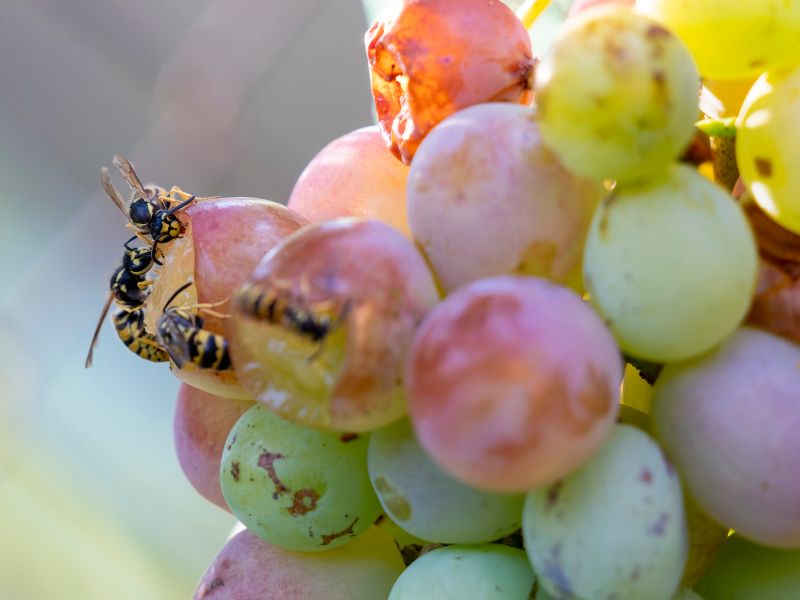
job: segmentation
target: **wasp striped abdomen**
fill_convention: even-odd
[[[153,335],[146,332],[144,326],[144,310],[140,308],[132,311],[120,310],[114,314],[113,321],[118,336],[126,346],[130,350],[142,358],[154,362],[165,362],[169,360],[168,354],[161,348]]]

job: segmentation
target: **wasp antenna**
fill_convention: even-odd
[[[196,197],[194,195],[172,208],[167,211],[166,215],[169,216],[173,215],[174,213],[183,208],[189,204],[195,201]]]
[[[85,362],[85,368],[89,369],[92,365],[93,357],[93,351],[97,344],[101,328],[114,297],[114,293],[112,291],[108,296],[100,315],[92,338]]]
[[[194,283],[190,281],[185,284],[176,290],[168,300],[164,306],[163,311],[166,311],[170,305],[175,299],[178,295]]]

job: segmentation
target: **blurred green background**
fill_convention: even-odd
[[[69,0],[0,1],[0,411],[0,599],[186,599],[234,525],[233,518],[196,495],[180,471],[172,446],[172,414],[178,385],[165,367],[137,359],[120,344],[107,322],[91,369],[84,370],[83,362],[94,324],[106,295],[108,277],[121,258],[121,243],[128,237],[122,216],[99,189],[99,170],[116,152],[131,158],[143,179],[205,195],[254,196],[285,202],[302,167],[328,142],[373,120],[363,41],[368,19],[385,1],[329,0]],[[541,50],[567,1],[544,18],[534,44]]]

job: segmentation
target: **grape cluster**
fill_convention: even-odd
[[[800,159],[795,142],[800,101],[800,3],[655,0],[576,1],[549,52],[534,59],[525,26],[543,3],[526,1],[517,17],[504,3],[490,0],[403,0],[371,26],[364,40],[379,125],[348,133],[322,150],[299,178],[287,206],[257,199],[211,198],[195,202],[181,213],[182,237],[160,248],[164,264],[142,297],[144,331],[155,333],[177,288],[193,282],[181,304],[205,308],[204,330],[228,343],[233,369],[204,368],[204,363],[171,361],[182,385],[175,415],[176,450],[185,474],[200,494],[237,517],[244,527],[224,546],[197,588],[195,599],[595,599],[792,598],[800,587],[800,199]]]

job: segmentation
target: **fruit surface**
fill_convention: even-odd
[[[608,434],[618,411],[622,363],[613,339],[596,314],[571,291],[541,279],[505,276],[481,280],[460,288],[432,311],[415,337],[407,371],[410,415],[421,446],[450,474],[469,485],[499,492],[519,492],[557,480],[572,471],[594,453]]]
[[[483,0],[404,0],[396,3],[372,24],[365,37],[373,95],[379,126],[392,152],[406,164],[410,164],[420,142],[434,126],[451,113],[476,103],[498,101],[528,104],[534,63],[528,33],[513,12],[501,2],[487,2]]]
[[[494,544],[470,546],[450,546],[437,549],[420,557],[398,578],[389,596],[389,600],[438,600],[444,598],[468,598],[476,600],[527,600],[533,587],[534,576],[522,550]]]
[[[523,531],[527,553],[544,590],[557,597],[604,598],[611,596],[621,600],[647,598],[669,598],[678,587],[687,553],[687,532],[679,477],[654,441],[644,433],[630,426],[617,425],[606,443],[595,456],[571,476],[553,485],[533,490],[527,495],[523,517]]]
[[[346,544],[369,528],[381,512],[380,505],[372,490],[367,472],[366,457],[368,440],[366,436],[315,431],[300,427],[282,419],[262,405],[255,405],[242,416],[231,431],[223,454],[220,475],[222,490],[226,501],[237,518],[252,531],[271,544],[290,550],[305,551],[324,551]]]
[[[395,522],[414,535],[433,542],[455,544],[472,544],[490,542],[511,534],[520,527],[523,495],[496,495],[473,489],[451,478],[427,456],[416,440],[408,420],[404,419],[371,434],[368,457],[370,479],[384,509]]]
[[[737,125],[736,153],[739,170],[749,192],[764,212],[783,227],[795,233],[800,233],[800,200],[796,192],[800,184],[800,152],[795,142],[800,131],[796,116],[800,110],[800,68],[765,74],[753,85],[742,106]]]
[[[655,431],[681,472],[688,490],[703,510],[719,523],[737,531],[739,535],[763,544],[786,548],[800,547],[800,479],[796,476],[800,467],[800,442],[796,432],[800,424],[800,348],[793,343],[763,331],[743,327],[716,351],[687,362],[667,365],[656,382],[652,417]]]
[[[610,193],[595,213],[586,245],[584,264],[584,278],[591,301],[605,319],[623,350],[634,356],[657,362],[680,360],[707,351],[730,335],[747,313],[757,278],[757,253],[752,233],[740,207],[720,188],[686,166],[674,166],[666,180],[639,186],[620,187]]]
[[[580,289],[582,249],[592,214],[604,191],[601,184],[576,177],[562,166],[554,155],[544,147],[533,112],[526,107],[508,104],[488,103],[458,111],[440,123],[421,144],[409,174],[408,197],[409,220],[414,238],[424,251],[445,290],[451,291],[468,282],[485,277],[504,274],[537,275]]]
[[[681,41],[656,22],[626,8],[613,5],[586,11],[567,21],[554,45],[537,68],[535,82],[535,103],[540,115],[540,126],[543,139],[569,169],[577,174],[599,180],[631,181],[661,175],[688,144],[693,134],[698,110],[699,78],[691,56]]]
[[[373,600],[386,597],[404,567],[400,554],[388,535],[373,527],[352,543],[325,553],[302,553],[285,550],[269,544],[249,531],[243,531],[234,536],[217,555],[200,582],[194,596],[194,600],[279,600]]]
[[[689,2],[678,0],[636,0],[636,8],[657,19],[680,36],[690,49],[704,78],[715,79],[739,79],[787,64],[796,64],[800,58],[800,4],[792,1],[770,0],[708,0]]]
[[[374,218],[384,222],[409,236],[405,195],[408,167],[395,159],[387,149],[377,125],[356,130],[333,141],[320,151],[306,167],[292,190],[287,206],[305,217],[313,224],[341,217],[353,217]]]

